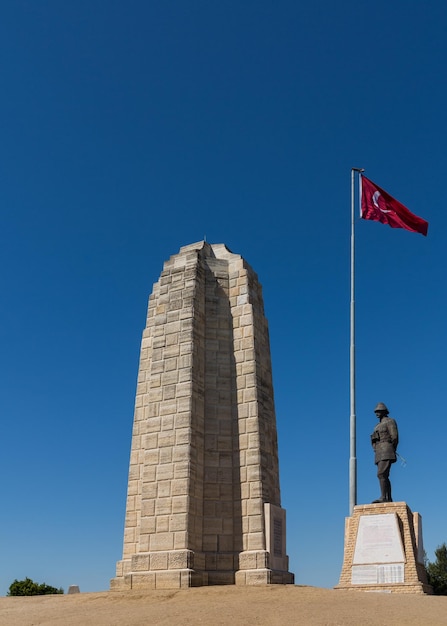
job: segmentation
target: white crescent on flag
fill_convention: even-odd
[[[379,206],[378,201],[379,197],[381,196],[380,192],[376,191],[375,191],[372,197],[373,204],[382,212],[385,213],[389,213],[392,211],[390,210],[383,209]]]

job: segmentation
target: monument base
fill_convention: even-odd
[[[257,569],[253,570],[241,570],[236,573],[236,580],[235,578],[236,585],[261,585],[284,584],[294,584],[294,574],[289,572],[281,571],[277,571],[269,569]]]
[[[294,574],[288,571],[289,561],[287,556],[278,549],[278,556],[275,556],[267,532],[267,545],[273,551],[265,550],[256,550],[241,552],[238,556],[239,569],[235,574],[235,581],[236,585],[278,584],[294,584]],[[272,508],[270,505],[266,505],[268,513],[280,510],[279,507]],[[267,528],[273,532],[273,525],[266,523]]]
[[[270,564],[271,556],[267,551],[263,550],[240,553],[195,553],[190,550],[173,550],[139,554],[117,563],[116,577],[111,580],[111,591],[122,591],[134,589],[176,589],[212,585],[235,585],[294,584],[294,575],[289,572],[271,568]],[[288,558],[285,556],[284,563],[288,565]]]
[[[424,561],[421,515],[412,512],[405,502],[391,502],[355,506],[352,517],[346,518],[345,530],[344,560],[339,583],[334,589],[407,593],[432,594],[432,587],[428,585]]]
[[[206,574],[202,571],[197,571],[199,567],[203,570],[205,561],[203,554],[196,554],[190,550],[172,550],[138,554],[117,563],[116,576],[111,582],[111,590],[117,591],[135,589],[179,589],[208,584]]]
[[[212,585],[249,585],[294,584],[294,574],[288,571],[289,561],[286,551],[286,511],[280,507],[269,503],[261,504],[264,515],[264,535],[256,537],[260,548],[241,552],[231,551],[194,551],[189,549],[163,550],[135,554],[118,562],[116,569],[116,577],[111,580],[111,590],[118,591],[137,589],[176,589]]]

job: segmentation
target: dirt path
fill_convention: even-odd
[[[356,592],[294,586],[230,587],[207,587],[175,591],[82,593],[70,595],[18,598],[0,597],[0,626],[145,626],[149,625],[184,626],[206,624],[212,626],[220,625],[267,626],[314,626],[371,626],[375,625],[398,626],[430,626],[447,625],[447,597]]]

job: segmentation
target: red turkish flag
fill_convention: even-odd
[[[412,213],[403,205],[374,183],[362,175],[362,187],[361,218],[376,221],[386,224],[393,228],[402,228],[414,232],[420,233],[426,236],[428,229],[428,222]]]

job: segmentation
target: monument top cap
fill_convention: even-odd
[[[231,250],[223,243],[214,244],[210,244],[203,240],[198,242],[197,242],[180,247],[180,254],[196,250],[198,251],[201,250],[217,252],[224,252],[228,254],[232,254]]]

